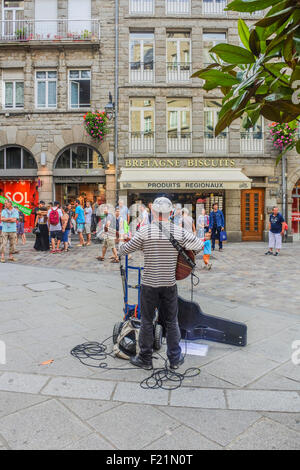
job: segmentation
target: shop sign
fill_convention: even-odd
[[[299,222],[300,220],[300,212],[293,212],[292,215],[292,222]]]
[[[125,159],[125,168],[184,168],[182,167],[191,168],[232,168],[236,166],[235,160],[223,158],[219,159],[166,159],[167,158],[159,159],[151,159],[140,158],[136,159]]]
[[[35,181],[27,180],[16,181],[12,181],[2,180],[0,183],[0,192],[3,197],[10,199],[15,203],[30,209],[38,205],[38,192],[36,188],[37,184]],[[32,213],[31,215],[25,216],[25,231],[29,232],[34,225],[34,214]],[[1,209],[1,203],[0,206]]]
[[[160,190],[200,190],[207,189],[212,190],[235,189],[247,189],[251,188],[251,182],[232,182],[210,181],[181,182],[167,181],[162,182],[120,182],[121,189],[137,189]]]
[[[279,177],[268,177],[268,184],[278,184],[279,182]]]

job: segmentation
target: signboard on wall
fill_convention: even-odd
[[[38,202],[38,192],[36,188],[37,184],[35,181],[28,180],[14,181],[10,181],[2,180],[0,183],[0,194],[5,197],[10,199],[15,202],[31,209],[37,206]],[[29,216],[25,216],[25,232],[30,232],[34,224],[34,216],[33,214]],[[1,210],[3,206],[0,203]]]

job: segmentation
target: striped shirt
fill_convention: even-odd
[[[178,251],[174,248],[166,234],[162,232],[156,223],[152,223],[140,228],[129,242],[122,245],[119,252],[120,256],[131,253],[141,249],[144,253],[144,268],[142,284],[153,287],[172,286],[176,284],[176,279],[175,274],[178,255]],[[197,238],[191,233],[169,222],[162,222],[164,232],[172,234],[182,247],[188,250],[199,251],[203,248],[203,241]]]

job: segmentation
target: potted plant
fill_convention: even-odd
[[[26,28],[22,28],[15,31],[15,36],[17,40],[27,40],[27,32]]]
[[[104,111],[100,112],[96,110],[97,111],[91,112],[93,111],[89,111],[83,116],[85,130],[88,135],[99,142],[103,141],[104,137],[109,131],[107,123],[108,121],[108,117]]]

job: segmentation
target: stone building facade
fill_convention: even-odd
[[[109,165],[109,156],[112,151],[113,128],[104,142],[100,144],[84,133],[83,116],[87,110],[103,110],[108,100],[108,93],[113,90],[114,71],[113,66],[113,29],[114,7],[111,2],[103,2],[99,0],[48,0],[7,2],[0,0],[1,27],[0,48],[0,190],[11,193],[16,198],[16,202],[36,203],[38,199],[48,202],[58,198],[62,204],[69,199],[69,191],[75,197],[81,194],[91,199],[101,196],[102,200],[115,201],[115,180],[113,167]],[[24,182],[31,184],[30,194],[22,201],[20,183],[27,187]],[[57,165],[62,152],[67,160]],[[72,165],[65,155],[73,154]],[[31,166],[27,161],[27,152],[31,157]]]
[[[134,0],[120,0],[120,81],[119,130],[120,194],[130,204],[139,200],[146,203],[162,192],[169,194],[175,202],[186,203],[196,217],[196,204],[210,210],[211,204],[216,201],[223,206],[229,240],[262,240],[267,238],[269,214],[275,204],[282,208],[281,187],[281,165],[276,166],[276,153],[269,138],[268,122],[264,120],[254,132],[243,132],[240,122],[234,122],[220,140],[214,138],[211,125],[216,118],[214,103],[220,99],[219,93],[203,91],[199,78],[190,78],[192,73],[204,67],[209,59],[208,49],[219,41],[240,45],[237,28],[238,13],[222,11],[226,2],[189,0],[147,0],[139,2]],[[299,178],[300,160],[296,153],[290,152],[287,171],[288,185],[289,226],[291,221],[292,201],[292,191]],[[250,25],[258,18],[244,15],[243,19]]]
[[[0,44],[0,192],[16,192],[17,202],[22,202],[20,188],[13,183],[30,182],[34,197],[48,201],[58,198],[62,202],[81,194],[89,199],[98,197],[114,204],[118,195],[129,205],[138,201],[148,203],[158,194],[167,193],[174,201],[188,206],[195,217],[197,206],[210,210],[212,202],[219,202],[225,214],[227,231],[231,241],[266,239],[268,227],[268,214],[274,204],[282,209],[281,186],[281,167],[275,165],[276,155],[269,138],[268,122],[262,121],[255,130],[245,133],[237,121],[216,140],[213,135],[220,99],[219,93],[202,91],[200,79],[190,77],[210,60],[208,51],[214,44],[225,41],[239,46],[237,27],[238,13],[224,12],[225,2],[213,0],[119,0],[119,82],[118,122],[117,179],[114,164],[114,126],[111,120],[109,134],[101,145],[85,135],[83,127],[83,114],[90,109],[104,109],[110,92],[114,95],[115,2],[99,0],[28,0],[12,2],[0,0],[1,29]],[[300,158],[291,151],[288,157],[287,177],[289,225],[299,237],[299,223],[295,214],[300,213],[300,183]],[[84,80],[88,80],[90,88],[89,104],[85,102],[88,85]],[[250,25],[257,17],[243,16]]]

